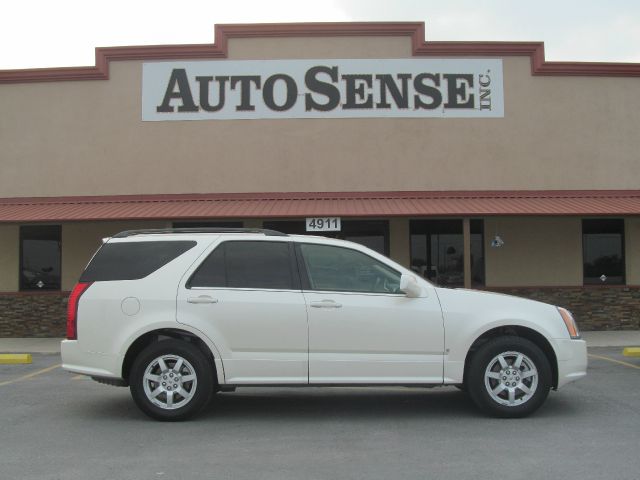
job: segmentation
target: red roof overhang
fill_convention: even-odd
[[[640,190],[588,191],[459,191],[437,192],[328,192],[274,193],[238,193],[61,197],[15,198],[0,199],[0,223],[120,220],[202,219],[217,218],[282,218],[318,216],[362,217],[423,216],[505,216],[528,215],[603,216],[640,215]]]

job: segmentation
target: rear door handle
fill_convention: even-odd
[[[325,300],[319,301],[310,302],[310,306],[316,308],[341,308],[342,306],[343,305],[332,300],[326,299]]]
[[[199,295],[201,296],[193,297],[189,297],[187,300],[188,303],[197,304],[211,304],[218,303],[218,299],[213,298],[207,295]]]

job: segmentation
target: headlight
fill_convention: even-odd
[[[565,324],[571,339],[577,339],[581,338],[577,325],[570,311],[566,309],[561,307],[557,307],[558,310]]]

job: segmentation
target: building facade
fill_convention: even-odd
[[[126,229],[215,226],[269,228],[289,233],[325,234],[363,243],[443,286],[485,289],[542,300],[570,308],[582,329],[640,329],[640,107],[640,64],[545,62],[542,43],[425,42],[422,23],[230,25],[216,27],[214,45],[97,48],[95,67],[0,71],[0,336],[63,336],[67,294],[103,238]]]

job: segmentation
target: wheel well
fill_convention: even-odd
[[[550,364],[552,372],[552,388],[556,390],[558,383],[558,369],[557,358],[551,345],[544,336],[532,329],[520,326],[502,326],[490,330],[484,333],[478,338],[474,342],[470,348],[465,359],[464,374],[463,381],[466,382],[467,373],[472,359],[475,352],[481,345],[494,338],[507,335],[513,335],[522,337],[527,339],[541,349],[546,356]]]
[[[178,329],[159,329],[144,334],[134,341],[128,349],[123,362],[122,371],[122,378],[128,383],[129,376],[132,365],[137,355],[149,345],[153,343],[169,339],[176,339],[185,341],[194,344],[206,355],[210,362],[214,373],[214,380],[217,386],[217,374],[213,354],[207,345],[197,336],[189,332]]]

